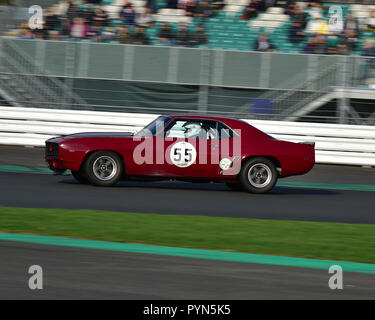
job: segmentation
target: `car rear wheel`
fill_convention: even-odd
[[[123,166],[122,162],[120,158],[116,153],[109,151],[97,151],[90,155],[84,165],[85,171],[89,182],[95,185],[102,186],[111,186],[118,182],[122,175],[123,171]]]
[[[71,171],[72,174],[75,179],[79,182],[83,184],[87,184],[88,182],[87,178],[81,173],[83,172],[75,171]]]
[[[260,157],[251,159],[244,164],[241,170],[240,175],[240,179],[241,183],[245,190],[252,193],[265,193],[271,190],[275,186],[278,177],[276,168],[273,162],[266,158]]]

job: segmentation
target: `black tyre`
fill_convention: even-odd
[[[253,158],[244,163],[241,170],[239,177],[242,185],[245,190],[252,193],[265,193],[271,190],[275,186],[278,177],[276,168],[273,162],[266,158],[259,157],[257,158]]]
[[[239,182],[232,182],[230,183],[226,183],[226,184],[231,190],[236,191],[244,191],[244,189],[241,183]]]
[[[83,172],[75,171],[71,171],[72,174],[75,179],[79,182],[83,184],[87,184],[88,183],[88,179],[81,173]]]
[[[124,170],[122,161],[120,157],[116,153],[109,151],[97,151],[90,155],[87,159],[84,164],[84,171],[87,178],[89,182],[95,185],[102,186],[111,186],[118,182],[122,175]]]

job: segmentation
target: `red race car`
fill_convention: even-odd
[[[69,168],[78,182],[110,187],[120,180],[179,180],[195,182],[224,182],[233,190],[242,189],[255,193],[263,193],[272,189],[278,178],[307,173],[314,166],[315,160],[314,142],[295,143],[278,140],[255,128],[243,120],[206,116],[160,116],[136,134],[130,133],[80,133],[52,138],[46,141],[45,157],[51,169],[60,174]]]

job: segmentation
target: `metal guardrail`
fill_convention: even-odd
[[[136,132],[159,115],[149,114],[123,113],[65,110],[30,108],[0,107],[0,144],[31,146],[44,146],[45,140],[53,136],[85,131],[86,132],[102,131],[111,132],[127,131]],[[375,128],[371,126],[344,125],[275,121],[254,120],[246,119],[247,122],[276,138],[296,142],[307,141],[316,141],[316,163],[322,163],[375,166]]]

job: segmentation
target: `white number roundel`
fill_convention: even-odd
[[[187,167],[194,163],[197,155],[195,147],[190,143],[186,142],[176,142],[172,147],[170,151],[170,157],[173,164],[179,167]]]

